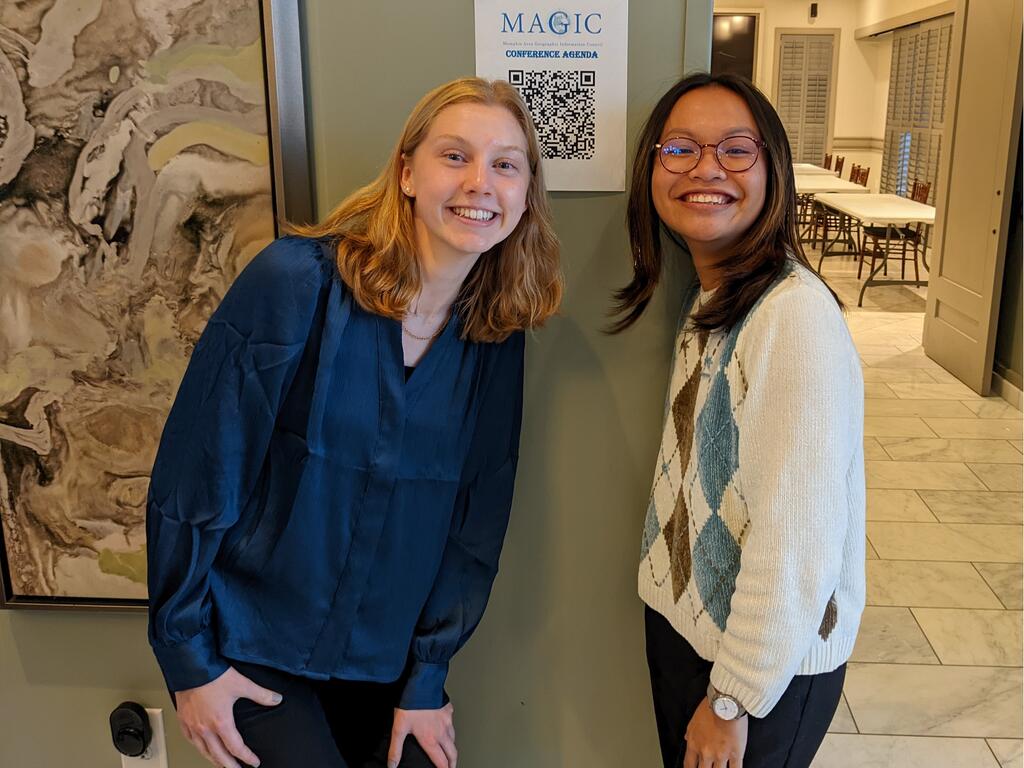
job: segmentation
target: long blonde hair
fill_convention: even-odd
[[[413,220],[413,201],[401,192],[402,157],[411,155],[427,135],[436,116],[447,107],[463,102],[504,107],[512,114],[526,135],[530,173],[525,212],[511,235],[479,257],[456,299],[456,308],[463,321],[462,338],[478,342],[499,342],[518,330],[538,327],[558,309],[564,284],[559,264],[559,244],[553,228],[540,161],[540,150],[530,115],[516,90],[506,82],[464,77],[442,85],[425,95],[411,113],[385,167],[373,181],[345,198],[320,224],[288,227],[291,232],[310,237],[329,237],[335,244],[340,275],[359,305],[367,311],[401,321],[421,287]]]

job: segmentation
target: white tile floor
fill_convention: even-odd
[[[998,398],[981,398],[924,355],[921,345],[925,292],[912,287],[869,288],[862,309],[855,306],[860,286],[853,257],[829,257],[821,271],[847,305],[849,325],[864,364],[868,501],[867,605],[858,642],[849,666],[843,700],[813,768],[1023,768],[1022,635],[1022,423],[1021,413]]]

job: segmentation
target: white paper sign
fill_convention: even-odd
[[[534,0],[475,0],[476,75],[490,79],[505,79],[517,87],[531,111],[540,140],[546,181],[549,190],[622,191],[625,184],[627,39],[628,0],[586,0],[580,5]]]

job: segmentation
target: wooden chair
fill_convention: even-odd
[[[919,251],[922,262],[926,270],[930,270],[927,259],[927,248],[931,225],[918,222],[912,227],[901,227],[901,232],[914,246]],[[915,179],[911,194],[911,200],[927,205],[931,186],[930,182],[919,181]]]
[[[852,238],[854,242],[854,251],[859,258],[863,249],[863,245],[859,222],[855,225],[852,224],[848,217],[841,215],[838,223],[833,225],[838,227],[838,229],[846,231],[848,238]],[[854,183],[858,183],[861,175],[862,169],[861,165],[855,163],[851,166],[849,180]],[[856,226],[857,231],[853,232],[853,226]]]
[[[842,239],[851,249],[848,253],[859,254],[860,249],[858,241],[851,228],[850,218],[815,201],[812,207],[810,225],[810,233],[809,240],[814,248],[818,242],[820,231],[821,237],[822,256],[819,260],[819,271],[825,255],[825,249],[829,241],[829,230],[837,233],[836,240]],[[835,165],[837,174],[841,179],[841,173],[846,157],[837,157]],[[856,173],[859,166],[853,165],[851,171],[851,177]]]
[[[862,186],[867,186],[868,178],[870,171],[869,167],[858,167],[858,173],[856,178],[850,178],[854,181]]]
[[[920,281],[918,261],[919,257],[923,260],[927,269],[927,262],[924,258],[924,252],[927,246],[927,226],[922,221],[910,226],[888,228],[883,226],[864,226],[858,277],[860,279],[870,242],[871,264],[869,268],[869,274],[873,273],[876,261],[880,258],[887,260],[898,255],[901,265],[901,279],[906,279],[906,264],[908,260],[913,261],[915,280]],[[927,182],[922,182],[915,179],[913,183],[910,198],[916,202],[927,203],[931,184]],[[883,269],[887,272],[887,264]]]
[[[930,193],[930,183],[917,180],[919,179],[914,179],[911,190],[910,199],[921,203],[926,204]]]
[[[798,194],[797,195],[797,223],[798,235],[801,241],[811,240],[813,236],[814,210],[814,194],[810,193]]]
[[[832,154],[826,153],[824,157],[823,167],[828,170],[831,170],[832,164]]]

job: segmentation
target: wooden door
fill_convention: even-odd
[[[1020,0],[959,0],[954,28],[950,86],[945,131],[947,151],[942,159],[931,275],[925,318],[924,343],[925,353],[981,395],[990,391],[1010,196],[1021,110],[1020,91],[1022,12]]]

